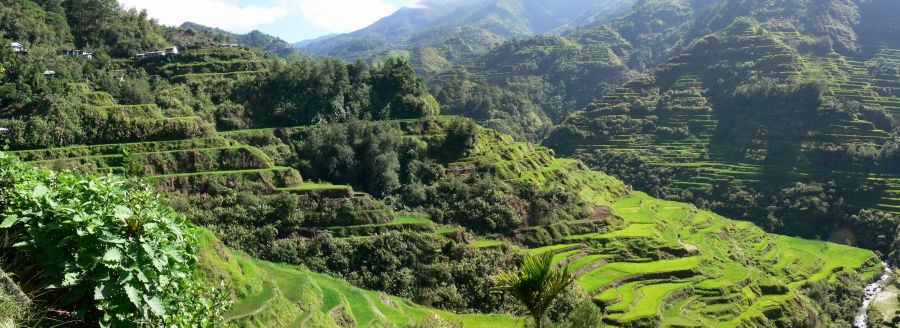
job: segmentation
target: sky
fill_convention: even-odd
[[[118,0],[125,9],[131,8],[146,9],[149,15],[165,25],[178,25],[188,21],[219,28],[236,33],[246,33],[255,29],[281,38],[292,43],[330,34],[350,32],[365,27],[405,6],[412,6],[417,1],[411,0]]]

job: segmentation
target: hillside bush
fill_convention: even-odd
[[[8,155],[0,154],[0,216],[0,229],[5,237],[0,242],[0,255],[10,260],[12,271],[30,282],[25,289],[40,290],[40,297],[63,313],[71,313],[71,320],[99,322],[101,326],[150,326],[213,327],[221,324],[223,312],[227,307],[221,295],[201,289],[192,276],[195,243],[190,222],[160,202],[156,193],[150,186],[111,176],[92,177],[33,168],[23,165]]]

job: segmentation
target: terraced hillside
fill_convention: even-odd
[[[604,320],[613,325],[643,321],[694,326],[748,324],[774,325],[812,307],[799,288],[809,282],[834,280],[836,276],[861,272],[863,280],[871,277],[879,266],[873,252],[829,243],[769,235],[749,223],[732,221],[685,204],[658,200],[634,191],[608,175],[587,169],[580,161],[556,158],[551,149],[515,141],[507,135],[480,128],[470,150],[461,156],[444,154],[446,171],[457,176],[494,176],[509,184],[530,183],[546,190],[572,188],[584,213],[568,219],[562,217],[549,222],[535,219],[511,235],[472,234],[463,238],[474,252],[487,252],[499,248],[518,249],[526,244],[533,253],[555,252],[560,263],[568,264],[579,275],[578,282],[608,314]],[[13,152],[27,162],[61,168],[107,171],[149,177],[165,192],[193,192],[225,183],[234,186],[260,181],[270,193],[297,193],[362,204],[364,210],[351,213],[348,220],[325,221],[325,225],[307,225],[296,233],[314,235],[326,230],[331,239],[374,240],[391,231],[434,236],[451,240],[460,238],[461,228],[436,223],[419,214],[396,215],[369,195],[353,192],[351,187],[303,181],[296,169],[280,166],[291,161],[290,141],[317,132],[319,127],[305,127],[241,130],[211,134],[205,138],[79,146]],[[245,326],[271,325],[290,326],[350,322],[362,326],[378,323],[407,323],[434,312],[383,294],[361,291],[336,280],[301,269],[253,260],[234,252],[221,249],[207,253],[222,256],[232,265],[213,264],[211,270],[231,283],[237,302],[228,318]],[[461,118],[440,117],[429,119],[396,120],[377,123],[399,131],[406,138],[434,145],[447,138],[448,126]],[[438,316],[470,326],[518,325],[522,322],[507,318],[458,316],[438,311]]]
[[[253,75],[266,71],[269,63],[256,52],[243,48],[191,48],[185,49],[177,55],[136,60],[136,65],[141,66],[149,73],[162,76],[177,82],[182,82],[218,76],[222,76],[231,78],[242,75]]]
[[[366,218],[362,223],[390,223],[393,219],[393,213],[367,194],[355,192],[351,186],[305,181],[295,169],[277,165],[264,151],[218,134],[214,126],[196,117],[170,119],[162,116],[155,105],[128,106],[116,104],[108,93],[90,91],[84,84],[74,86],[93,105],[102,105],[101,109],[122,115],[128,134],[107,133],[102,143],[54,148],[15,151],[10,152],[25,162],[56,169],[75,169],[81,171],[121,174],[138,176],[151,180],[162,191],[190,191],[209,184],[211,180],[235,183],[242,181],[261,181],[269,191],[322,197],[335,202],[353,204],[366,213],[357,213],[357,217]],[[175,123],[194,122],[203,127],[201,134],[185,132],[181,124],[171,124],[170,120]],[[134,123],[143,121],[160,122],[146,127]],[[161,132],[155,133],[158,125],[163,127]]]
[[[808,283],[834,281],[837,277],[859,272],[864,280],[870,279],[881,266],[873,252],[836,244],[768,234],[750,223],[732,221],[683,203],[662,201],[638,192],[632,192],[618,181],[602,173],[588,170],[578,161],[555,158],[551,149],[514,141],[508,136],[489,130],[481,130],[469,154],[447,164],[448,171],[461,175],[491,174],[511,183],[522,182],[535,183],[549,190],[565,185],[576,188],[580,199],[593,213],[581,219],[557,221],[519,229],[514,236],[486,236],[472,242],[472,246],[483,249],[519,244],[532,245],[533,253],[554,252],[559,263],[569,265],[579,276],[578,282],[609,314],[605,320],[614,325],[643,321],[686,326],[734,326],[742,324],[775,325],[779,320],[790,321],[809,305],[798,289]],[[384,122],[401,130],[408,137],[429,140],[439,134],[446,119],[440,118],[425,126],[420,120]],[[292,135],[288,128],[264,132],[285,136]]]
[[[134,140],[127,136],[101,144],[16,151],[11,153],[27,163],[58,169],[130,175],[147,179],[156,185],[161,192],[194,194],[223,183],[237,189],[243,184],[263,185],[261,192],[268,194],[290,194],[317,199],[322,208],[308,208],[304,210],[326,212],[333,207],[341,209],[336,220],[312,222],[298,229],[297,233],[307,235],[325,233],[336,238],[360,239],[391,232],[413,232],[438,237],[455,232],[455,228],[437,224],[417,213],[396,214],[379,201],[367,194],[354,191],[351,186],[304,181],[296,169],[277,165],[263,150],[240,142],[240,135],[267,130],[234,131],[220,134],[211,129],[203,138],[150,141]],[[208,271],[238,275],[228,279],[253,286],[232,286],[242,290],[234,294],[237,303],[228,315],[229,320],[242,326],[271,326],[274,322],[286,327],[306,326],[313,327],[347,325],[368,326],[374,324],[408,324],[420,321],[446,320],[464,323],[468,326],[493,326],[499,322],[506,326],[518,326],[522,322],[510,317],[488,316],[458,316],[451,313],[431,310],[383,293],[363,291],[340,280],[291,266],[277,265],[226,250],[209,234],[207,243],[218,248],[206,256],[231,256],[227,263],[210,258]],[[86,98],[105,99],[108,107],[132,113],[132,106],[117,106],[108,94],[90,91],[82,86]],[[210,226],[215,229],[228,229],[234,226],[224,225]],[[137,107],[147,109],[143,113],[153,112],[154,106]],[[430,318],[435,314],[445,319]]]
[[[790,321],[799,316],[807,301],[800,293],[800,287],[810,283],[833,281],[851,272],[860,272],[863,281],[871,279],[881,266],[874,252],[837,244],[769,234],[751,223],[734,221],[684,203],[659,200],[640,192],[631,192],[618,181],[604,174],[586,169],[580,162],[554,158],[551,151],[545,148],[515,143],[501,135],[487,134],[471,156],[451,165],[461,172],[483,169],[495,172],[506,179],[538,181],[549,189],[560,183],[582,187],[579,197],[595,207],[594,215],[584,219],[558,221],[551,224],[520,229],[510,241],[532,245],[529,251],[536,254],[552,252],[558,265],[568,265],[578,277],[577,283],[608,313],[604,320],[613,326],[641,323],[654,325],[697,327],[771,326]]]
[[[226,320],[241,327],[327,327],[405,325],[421,323],[439,324],[451,322],[460,323],[467,327],[519,327],[524,322],[516,317],[497,315],[459,315],[420,306],[409,301],[382,293],[364,290],[353,286],[344,281],[299,267],[262,261],[225,247],[207,230],[201,234],[200,265],[203,269],[200,278],[215,286],[221,282],[239,299],[226,315]]]
[[[422,264],[399,261],[385,274],[461,265],[461,274],[480,276],[507,265],[504,260],[529,250],[536,253],[554,251],[560,263],[569,264],[579,277],[578,284],[608,314],[603,320],[613,325],[646,322],[692,326],[751,324],[777,325],[816,308],[804,291],[810,283],[861,283],[872,276],[879,266],[872,251],[766,234],[751,224],[731,221],[682,203],[666,202],[633,191],[605,173],[590,170],[579,161],[555,157],[553,149],[516,141],[508,135],[474,126],[471,135],[456,130],[468,120],[456,116],[217,132],[213,124],[200,117],[172,118],[156,105],[118,105],[110,94],[95,91],[80,83],[69,86],[70,94],[80,99],[85,111],[106,113],[128,129],[115,134],[115,125],[97,124],[111,130],[72,143],[82,144],[11,152],[28,163],[61,169],[143,176],[172,198],[175,205],[232,246],[277,262],[297,262],[383,292],[367,292],[349,286],[347,283],[302,269],[250,259],[249,257],[220,247],[206,254],[210,281],[225,280],[236,304],[228,316],[231,321],[246,326],[405,324],[436,315],[468,326],[518,325],[522,322],[510,317],[456,316],[447,312],[436,312],[387,295],[395,286],[379,285],[369,278],[373,273],[344,261],[377,261],[389,252],[426,252],[417,256],[441,263]],[[380,151],[420,154],[418,174],[457,177],[471,184],[484,179],[493,188],[509,188],[483,195],[464,195],[444,208],[424,206],[409,199],[431,202],[431,193],[455,186],[437,184],[435,191],[399,193],[381,200],[358,190],[381,192],[377,185],[358,184],[362,180],[314,169],[313,163],[330,163],[316,147],[358,147],[364,156],[373,151],[359,138],[393,136],[380,142],[393,145]],[[705,81],[695,72],[659,76],[674,87],[661,96],[673,114],[661,119],[675,135],[679,129],[711,134],[719,122],[712,118],[715,98],[706,97]],[[789,80],[799,78],[803,62],[788,54],[765,57],[764,67],[788,67],[799,72],[774,78]],[[653,93],[648,80],[639,80],[612,96],[633,100]],[[449,216],[474,196],[487,205],[472,204],[486,216],[465,220]],[[762,49],[778,44],[759,30],[746,29],[739,35],[763,43]],[[489,311],[492,296],[473,290],[462,294]],[[476,207],[508,203],[515,212],[504,222],[497,212]],[[262,195],[267,203],[248,208],[239,206],[240,198]],[[692,63],[689,57],[671,67],[682,69]],[[424,299],[444,308],[459,305]],[[504,193],[523,193],[519,198],[505,198]],[[402,245],[426,245],[405,251]],[[754,50],[739,50],[751,57]]]
[[[531,249],[533,253],[555,252],[554,259],[561,265],[568,265],[579,276],[577,281],[608,314],[604,321],[616,325],[630,322],[645,321],[668,326],[707,327],[732,327],[750,324],[766,326],[799,315],[792,302],[798,298],[797,287],[805,283],[833,279],[841,270],[862,268],[864,280],[872,278],[878,265],[872,252],[842,245],[767,234],[751,223],[733,221],[686,204],[659,200],[641,193],[618,199],[612,206],[612,214],[623,219],[622,226],[593,233],[569,235],[559,239],[556,245]]]
[[[717,202],[722,190],[750,187],[757,189],[779,190],[797,182],[839,181],[854,206],[896,212],[895,169],[882,154],[897,140],[896,127],[882,113],[896,117],[895,70],[878,68],[891,66],[893,50],[884,50],[868,62],[861,62],[833,53],[827,55],[801,54],[789,45],[799,36],[795,33],[772,33],[752,21],[743,21],[701,40],[681,55],[574,113],[544,143],[566,155],[576,155],[601,168],[612,169],[628,158],[638,159],[630,169],[643,165],[661,180],[653,186],[643,185],[657,194],[687,200],[702,198]],[[786,224],[786,231],[795,234],[827,236],[834,225],[828,223],[810,229]],[[763,224],[762,217],[746,217]],[[628,175],[624,169],[616,173],[621,176]]]

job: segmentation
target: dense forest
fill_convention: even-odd
[[[896,7],[891,1],[719,0],[689,1],[580,1],[571,6],[530,1],[429,1],[436,13],[405,8],[364,30],[311,43],[308,53],[258,31],[242,35],[196,24],[162,26],[142,11],[121,9],[115,0],[0,0],[0,270],[0,324],[36,326],[313,327],[661,327],[847,327],[866,311],[871,327],[896,318],[890,295],[861,308],[875,293],[867,287],[900,261],[897,170],[900,164],[897,117],[900,40],[879,31],[896,31],[896,24],[882,12]],[[387,40],[370,36],[384,29],[396,31]],[[888,294],[897,284],[881,281]]]

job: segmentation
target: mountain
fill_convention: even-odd
[[[292,45],[298,48],[302,48],[307,46],[313,43],[327,40],[340,34],[328,34],[312,39],[305,40],[294,43]]]
[[[221,29],[210,27],[195,23],[189,22],[185,22],[179,27],[184,30],[194,30],[200,32],[206,33],[214,37],[221,37],[224,43],[231,42],[251,47],[259,48],[264,51],[284,55],[294,52],[294,46],[283,40],[277,37],[265,34],[257,30],[252,31],[246,34],[238,34],[229,32]]]
[[[864,311],[894,321],[891,281],[883,294],[866,287],[899,262],[894,206],[897,161],[896,124],[898,57],[889,31],[897,24],[879,12],[894,8],[891,2],[739,1],[638,1],[631,11],[613,21],[538,2],[484,2],[489,22],[516,10],[510,4],[537,4],[562,18],[537,29],[549,34],[506,41],[463,62],[449,61],[437,47],[403,50],[424,56],[347,62],[337,58],[279,57],[255,47],[218,47],[229,36],[212,31],[159,26],[139,11],[122,11],[115,1],[87,0],[2,0],[0,33],[5,41],[22,43],[29,51],[0,47],[0,236],[0,262],[5,283],[0,292],[0,322],[31,327],[48,322],[117,326],[365,327],[374,326],[451,327],[516,327],[529,324],[526,296],[497,292],[498,276],[512,276],[538,255],[550,270],[570,273],[572,283],[551,300],[541,324],[565,327],[848,327]],[[133,55],[174,44],[186,44],[177,54]],[[423,78],[415,65],[448,68]],[[61,51],[77,46],[94,51],[93,58]],[[31,302],[33,316],[18,309]],[[527,134],[545,145],[521,140]]]
[[[435,48],[445,60],[456,62],[478,54],[505,40],[553,32],[581,22],[602,22],[625,12],[631,1],[623,0],[549,2],[537,0],[426,0],[409,7],[402,8],[395,13],[363,29],[308,44],[304,48],[317,55],[341,57],[350,60],[359,58],[366,59],[394,50],[413,50],[423,48]]]
[[[544,131],[561,121],[570,110],[583,107],[594,99],[600,98],[641,71],[657,66],[677,56],[699,39],[726,27],[740,17],[752,17],[770,26],[773,31],[803,35],[788,41],[792,47],[808,52],[828,53],[833,50],[843,55],[859,58],[873,56],[882,46],[899,47],[900,43],[891,33],[872,33],[874,24],[886,32],[896,28],[896,24],[878,18],[876,11],[890,10],[893,3],[874,1],[857,2],[849,0],[824,2],[795,0],[771,2],[766,1],[682,0],[642,0],[636,2],[630,12],[603,24],[587,24],[555,36],[537,36],[506,42],[471,60],[459,62],[442,61],[439,56],[425,53],[411,58],[422,72],[436,72],[426,77],[448,112],[477,118],[482,122],[499,122],[497,127],[536,142],[545,136]],[[519,116],[512,111],[496,106],[488,110],[471,103],[460,94],[448,94],[446,90],[459,90],[459,70],[465,70],[466,82],[472,88],[503,90],[497,92],[516,94],[518,99],[527,99],[527,104],[519,107],[539,109],[531,115],[549,119],[550,123],[541,124],[538,130],[525,128],[534,125],[532,121],[517,121],[511,118]]]
[[[664,64],[637,77],[565,118],[544,143],[564,155],[573,155],[657,195],[691,201],[743,219],[750,220],[773,231],[809,237],[829,238],[897,254],[891,243],[898,235],[893,232],[875,239],[876,226],[894,226],[898,223],[896,197],[898,127],[895,120],[900,116],[895,85],[900,78],[893,69],[898,49],[885,47],[866,59],[872,41],[849,36],[857,34],[842,30],[833,36],[820,36],[814,27],[803,27],[804,32],[789,28],[779,19],[763,23],[751,18],[739,18],[726,28],[691,43],[687,49]],[[818,199],[824,207],[806,207],[791,199]]]

